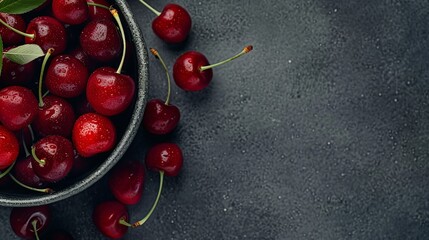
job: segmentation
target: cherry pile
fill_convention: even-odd
[[[122,72],[127,70],[127,62],[133,53],[127,40],[118,14],[111,2],[104,0],[34,0],[33,7],[0,14],[0,32],[3,51],[0,89],[0,183],[11,181],[30,190],[47,193],[52,192],[56,184],[87,171],[91,159],[111,151],[115,146],[118,133],[114,120],[124,115],[133,103],[135,96],[135,80]],[[108,186],[113,197],[95,206],[92,217],[95,225],[100,232],[107,237],[115,239],[123,237],[129,229],[143,225],[150,217],[158,204],[163,188],[164,176],[173,177],[179,174],[183,165],[183,152],[176,143],[162,142],[151,147],[146,154],[145,161],[123,159],[108,173]],[[209,85],[213,77],[213,68],[233,60],[251,51],[253,46],[246,46],[239,54],[212,65],[202,53],[195,51],[187,51],[177,58],[173,68],[173,77],[177,86],[186,91],[200,91]],[[158,51],[151,48],[150,52],[160,61],[166,73],[168,90],[166,100],[152,99],[147,102],[142,121],[143,128],[150,134],[167,136],[176,129],[181,117],[179,108],[171,103],[171,82],[168,68]],[[138,0],[156,15],[152,23],[153,33],[167,44],[180,44],[187,40],[192,24],[191,16],[184,7],[172,3],[165,6],[161,13],[144,1]],[[11,227],[18,237],[28,239],[39,239],[51,221],[49,205],[24,208],[13,208],[10,217]],[[145,168],[159,173],[160,179],[158,193],[150,210],[141,220],[132,222],[126,206],[139,203],[144,192]],[[47,239],[74,239],[71,235],[63,230],[57,229],[44,234]],[[15,55],[22,55],[19,60]],[[38,80],[31,77],[38,76]]]

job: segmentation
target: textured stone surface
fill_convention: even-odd
[[[214,80],[208,89],[198,93],[186,93],[174,86],[172,100],[182,111],[183,118],[176,132],[164,139],[151,138],[141,130],[126,156],[143,160],[147,147],[156,142],[166,140],[176,142],[182,146],[185,157],[183,172],[179,177],[166,180],[159,207],[146,225],[127,234],[126,239],[250,239],[254,240],[321,239],[429,239],[429,192],[426,185],[429,180],[429,118],[428,103],[429,51],[429,4],[424,1],[336,1],[332,0],[244,1],[174,1],[187,7],[194,20],[192,34],[184,46],[170,47],[160,41],[151,33],[150,24],[154,15],[136,0],[129,0],[149,46],[157,48],[170,67],[179,54],[189,49],[203,51],[212,63],[238,51],[251,42],[255,48],[254,52],[214,71]],[[94,205],[101,200],[110,198],[105,179],[81,194],[53,205],[55,216],[54,226],[64,228],[74,233],[76,239],[104,239],[92,225],[90,217]],[[154,198],[158,182],[157,174],[149,173],[143,202],[129,208],[132,219],[136,220],[147,212]],[[165,76],[158,62],[152,57],[150,63],[151,78],[150,97],[164,97],[166,91]],[[7,225],[10,208],[0,208],[0,221],[4,223],[0,230],[1,239],[15,239]],[[160,11],[168,1],[147,1]]]

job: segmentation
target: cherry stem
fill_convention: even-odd
[[[129,223],[123,218],[122,218],[119,220],[119,224],[129,227],[131,227],[133,226]]]
[[[14,182],[20,186],[29,190],[44,193],[53,193],[54,191],[53,189],[49,188],[42,188],[44,189],[39,188],[35,188],[27,185],[23,183],[18,180],[10,173],[9,172],[9,176]]]
[[[24,133],[25,132],[21,131],[21,139],[25,153],[26,158],[27,157],[31,154],[30,153],[28,150],[27,143],[26,145]]]
[[[22,36],[27,37],[33,39],[34,39],[35,35],[36,34],[29,34],[21,31],[15,28],[14,28],[1,19],[0,18],[0,23],[9,29],[18,34]]]
[[[8,173],[9,175],[9,173],[13,168],[16,162],[16,161],[12,163],[5,171],[0,174],[0,179],[7,175]]]
[[[238,54],[232,57],[217,63],[206,66],[202,66],[200,67],[200,71],[205,71],[205,70],[213,68],[231,61],[242,56],[243,55],[253,50],[253,46],[252,45],[248,45]]]
[[[138,0],[144,5],[155,14],[158,16],[160,16],[161,13],[153,8],[153,7],[148,4],[144,1],[142,0]]]
[[[36,156],[35,149],[33,146],[31,149],[32,158],[33,157],[37,163],[39,163],[40,166],[43,167],[45,166],[46,162],[44,159],[40,159]]]
[[[110,7],[100,4],[91,2],[87,2],[88,5],[91,6],[99,7],[110,11]]]
[[[111,6],[110,11],[117,23],[119,27],[121,34],[123,45],[123,50],[121,60],[118,68],[116,72],[116,73],[120,74],[122,70],[123,65],[125,60],[126,52],[126,41],[125,34],[122,23],[117,10],[112,7]]]
[[[160,171],[160,183],[157,196],[155,201],[152,207],[149,212],[143,219],[139,221],[134,223],[132,226],[134,228],[143,225],[150,217],[154,211],[159,201],[161,194],[163,186],[164,174],[164,172],[162,171]]]
[[[168,89],[167,96],[165,103],[165,105],[169,105],[171,92],[171,82],[169,74],[168,69],[165,63],[157,50],[153,48],[150,48],[151,53],[160,61],[166,73],[167,79],[167,85]]]
[[[32,224],[36,239],[36,240],[40,240],[38,234],[37,228],[37,224],[38,220],[36,219],[31,222]]]
[[[53,48],[49,48],[47,52],[44,57],[41,68],[41,70],[39,78],[38,89],[39,106],[41,109],[44,105],[42,93],[42,84],[44,73],[46,66],[47,62],[49,58],[53,52],[54,50]]]

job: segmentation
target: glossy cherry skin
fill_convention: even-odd
[[[143,125],[148,132],[159,135],[167,134],[173,131],[176,127],[180,119],[180,113],[179,109],[175,106],[170,104],[166,106],[165,102],[159,99],[153,99],[148,101],[146,105],[143,117]]]
[[[88,113],[79,117],[76,121],[73,128],[72,133],[72,139],[75,147],[79,154],[84,157],[90,157],[99,153],[106,152],[112,150],[115,144],[116,140],[116,130],[111,120],[106,117],[96,113]]]
[[[3,67],[1,71],[0,81],[6,85],[23,85],[30,82],[35,74],[35,62],[33,61],[23,65],[15,63],[10,60],[4,56],[3,57]],[[14,47],[9,47],[4,49],[4,52],[8,52],[9,50],[13,48]]]
[[[135,84],[133,79],[129,76],[116,73],[113,68],[103,67],[94,71],[89,77],[86,89],[86,96],[88,101],[94,110],[99,113],[106,116],[111,116],[116,115],[124,111],[131,103],[134,97],[135,91]]]
[[[173,69],[173,77],[177,85],[184,90],[189,91],[198,91],[203,89],[208,86],[213,77],[213,73],[212,69],[208,69],[204,71],[200,71],[200,67],[209,65],[207,58],[202,54],[196,51],[188,51],[181,55],[175,62]]]
[[[74,25],[80,24],[86,21],[89,17],[89,11],[88,6],[86,0],[52,0],[52,12],[55,18],[56,18],[62,22],[67,24]]]
[[[113,239],[118,239],[123,237],[129,228],[119,223],[121,219],[122,219],[128,222],[129,220],[129,215],[126,208],[123,204],[116,201],[108,201],[100,204],[96,206],[92,215],[93,221],[96,226],[101,233],[106,236]]]
[[[166,176],[177,176],[182,168],[183,162],[183,156],[182,152],[180,148],[177,144],[171,143],[161,143],[156,145],[155,145],[149,149],[145,159],[147,167],[152,170],[159,171],[164,171]]]
[[[183,42],[189,34],[192,24],[191,18],[188,12],[184,8],[179,5],[175,4],[167,4],[164,8],[160,15],[153,20],[152,24],[152,28],[154,32],[159,38],[168,43],[172,43],[174,44]]]
[[[19,154],[19,143],[14,133],[9,130],[3,126],[1,124],[0,127],[0,170],[6,169],[8,167],[16,160]]]
[[[2,24],[0,26],[0,34],[2,38],[3,43],[5,46],[12,45],[19,45],[23,43],[24,42],[24,38],[23,36],[19,34],[14,32]],[[15,14],[0,13],[0,19],[7,23],[10,26],[20,31],[25,32],[26,28],[27,27],[25,22],[21,15]]]
[[[44,105],[39,110],[38,114],[33,122],[34,130],[38,132],[42,136],[55,135],[59,135],[65,137],[69,137],[71,133],[76,117],[73,108],[71,104],[65,100],[59,97],[51,95],[49,95],[43,98]]]
[[[18,207],[12,208],[10,215],[10,222],[12,229],[17,236],[21,238],[28,239],[35,239],[35,234],[33,228],[32,222],[37,221],[36,227],[39,236],[46,229],[49,224],[51,220],[51,213],[50,209],[46,204],[41,206],[29,207]]]
[[[10,86],[4,88],[0,90],[0,120],[4,126],[13,131],[15,131],[27,126],[33,121],[36,116],[38,112],[38,104],[36,98],[30,89],[24,87],[16,86]]]
[[[74,152],[72,143],[67,139],[61,136],[55,135],[51,135],[41,139],[34,144],[35,154],[38,159],[46,161],[44,165],[41,165],[33,159],[32,164],[33,168],[35,172],[43,181],[50,182],[56,182],[66,177],[71,170],[74,160]]]
[[[36,44],[40,46],[45,53],[51,48],[55,49],[52,55],[57,55],[61,53],[66,49],[67,43],[67,36],[65,28],[59,21],[54,18],[47,16],[41,16],[32,19],[28,24],[26,32],[30,34],[35,34],[34,38],[25,37],[25,42],[28,44]]]
[[[13,168],[13,176],[22,183],[29,186],[37,188],[41,188],[45,186],[46,184],[34,171],[32,164],[34,160],[32,156],[30,154],[28,157],[21,159],[17,160],[15,165]]]
[[[124,204],[129,205],[137,204],[140,200],[143,192],[144,184],[144,176],[145,178],[144,165],[139,161],[134,161],[128,160],[120,163],[112,170],[109,176],[109,188],[112,193],[118,201]]]
[[[74,239],[71,234],[65,231],[65,230],[58,229],[51,232],[46,236],[45,240],[74,240]]]
[[[110,11],[106,9],[94,6],[88,6],[89,8],[89,12],[90,18],[91,20],[102,19],[112,19],[112,15]],[[86,2],[91,3],[95,3],[103,5],[107,7],[108,7],[112,4],[110,4],[104,0],[86,0]]]
[[[74,57],[67,55],[59,55],[54,58],[50,64],[47,70],[45,80],[45,84],[48,90],[53,94],[62,97],[67,98],[71,98],[76,97],[83,93],[85,89],[87,83],[88,77],[88,70],[83,63]]]
[[[113,60],[119,56],[121,52],[121,38],[117,30],[116,26],[111,20],[105,19],[99,19],[91,21],[87,24],[85,26],[81,33],[80,38],[80,44],[89,57],[101,62],[108,62]]]

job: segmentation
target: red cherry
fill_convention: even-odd
[[[30,239],[34,239],[35,235],[34,229],[36,229],[38,235],[46,229],[49,224],[51,220],[51,211],[47,205],[41,205],[43,206],[27,207],[18,207],[12,208],[10,215],[10,222],[12,229],[17,236],[21,238]]]
[[[150,148],[146,156],[146,165],[149,169],[157,171],[163,171],[166,176],[177,176],[182,168],[183,162],[183,157],[182,152],[180,148],[177,144],[171,143],[160,143]]]
[[[88,6],[86,0],[52,0],[52,10],[53,14],[56,18],[62,22],[67,24],[74,25],[80,24],[84,22],[88,19],[89,15],[89,11]]]
[[[112,171],[109,176],[109,187],[111,191],[117,200],[122,203],[128,205],[136,204],[140,201],[143,191],[144,183],[144,179],[145,173],[143,164],[139,161],[123,161],[116,166]]]
[[[61,97],[70,98],[79,96],[80,94],[84,92],[87,83],[88,75],[88,70],[81,61],[71,56],[67,55],[59,55],[53,59],[47,70],[45,80],[45,84],[47,88],[51,93]]]
[[[74,145],[79,154],[84,157],[89,157],[95,155],[99,153],[106,152],[112,150],[115,144],[116,138],[116,131],[114,126],[110,119],[101,115],[94,113],[88,113],[79,117],[76,121],[73,128],[72,133],[72,137]]]
[[[58,229],[51,232],[47,235],[45,239],[48,240],[74,240],[74,239],[71,234],[65,231],[65,230]]]
[[[180,111],[176,106],[172,105],[166,105],[162,100],[158,99],[151,99],[146,105],[143,118],[143,125],[147,131],[151,133],[160,135],[169,133],[173,131],[177,125],[180,119]]]
[[[131,103],[133,99],[135,91],[135,84],[133,79],[129,76],[117,73],[113,68],[104,67],[96,70],[92,73],[88,80],[86,91],[86,94],[88,101],[94,110],[99,113],[108,116],[116,115],[124,111]]]
[[[129,220],[129,216],[126,207],[122,204],[116,201],[108,201],[100,204],[96,206],[92,215],[93,221],[96,226],[101,233],[110,238],[116,239],[121,238],[124,236],[128,229],[128,227],[120,223],[121,220],[126,222]]]
[[[9,130],[3,126],[0,125],[0,170],[6,169],[8,167],[17,159],[19,152],[19,143],[14,133]]]
[[[33,145],[34,151],[33,160],[32,162],[35,173],[43,180],[47,182],[56,182],[66,177],[72,168],[73,163],[74,159],[74,152],[72,144],[69,140],[61,136],[54,135],[50,135],[41,139]]]
[[[24,36],[13,31],[6,27],[5,25],[1,24],[0,27],[0,33],[4,45],[19,45],[24,42]],[[0,19],[5,22],[5,23],[11,27],[23,32],[26,30],[26,24],[24,20],[21,15],[14,14],[0,13]]]
[[[55,135],[59,135],[65,137],[70,136],[76,117],[72,105],[65,100],[59,97],[50,95],[43,98],[43,107],[39,108],[39,111],[33,123],[34,129],[42,136]]]
[[[38,106],[37,101],[33,93],[28,88],[17,86],[9,86],[11,87],[6,87],[0,90],[0,120],[9,130],[15,131],[27,126],[31,123],[36,116],[38,110]]]
[[[206,57],[202,54],[196,51],[190,51],[186,52],[177,58],[173,68],[173,76],[176,83],[179,87],[187,91],[198,91],[203,89],[208,86],[213,77],[213,73],[212,68],[221,65],[239,57],[251,51],[253,47],[249,45],[244,48],[240,53],[230,58],[215,64],[210,65]]]
[[[21,159],[18,160],[13,168],[13,175],[17,180],[26,185],[35,188],[41,188],[45,186],[46,184],[34,171],[32,162],[34,161],[34,160],[31,154],[28,157]]]
[[[8,85],[23,85],[32,81],[35,73],[35,62],[33,61],[23,65],[15,63],[10,60],[4,56],[3,57],[3,67],[1,71],[0,81],[5,84]],[[7,52],[14,47],[10,47],[6,48],[5,47],[4,52]]]
[[[90,19],[92,20],[99,19],[104,19],[102,18],[108,19],[112,19],[112,15],[110,11],[106,9],[100,7],[94,6],[88,6],[89,8]],[[112,4],[110,4],[104,0],[86,0],[87,3],[94,3],[106,6],[107,7],[108,7]]]
[[[46,53],[50,47],[54,49],[53,55],[57,55],[61,53],[66,49],[67,43],[67,38],[66,31],[63,25],[59,21],[54,18],[47,16],[41,16],[32,19],[29,23],[26,30],[27,34],[34,34],[34,37],[25,37],[25,42],[28,44],[38,44]]]
[[[111,20],[105,19],[97,19],[99,20],[94,20],[86,24],[80,35],[80,44],[85,52],[92,58],[101,62],[108,62],[113,60],[119,56],[121,49],[121,38],[117,30],[116,26]]]

